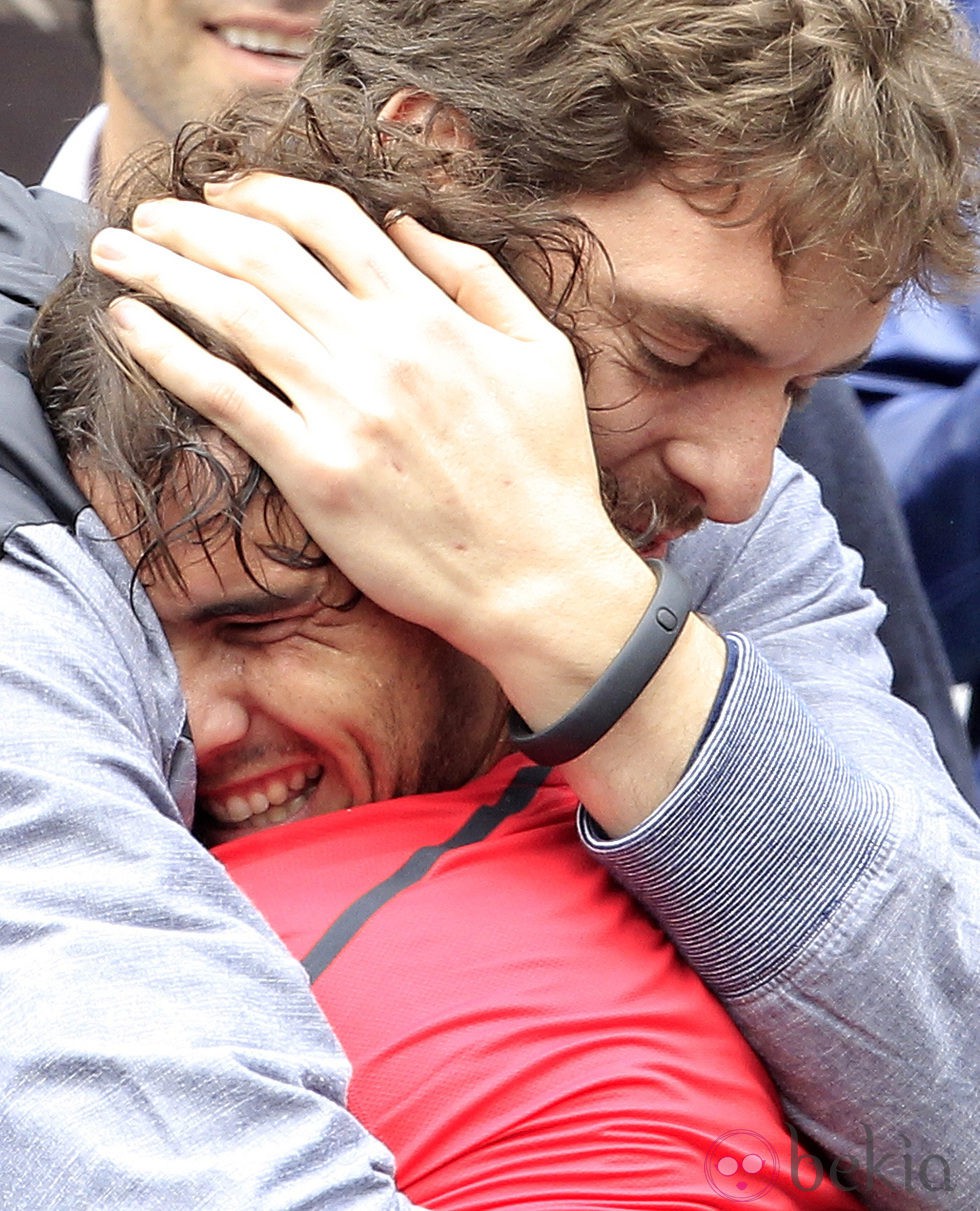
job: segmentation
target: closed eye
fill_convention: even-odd
[[[693,377],[697,377],[703,368],[704,353],[693,354],[679,351],[669,356],[652,348],[641,342],[637,342],[636,349],[638,365],[634,369],[656,385],[687,380]]]
[[[250,644],[269,644],[286,639],[297,633],[310,614],[306,612],[300,615],[293,615],[277,617],[250,617],[222,620],[221,629],[223,635],[228,641]]]

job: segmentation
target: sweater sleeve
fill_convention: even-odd
[[[579,822],[587,845],[663,924],[690,962],[723,1001],[776,1078],[791,1117],[834,1156],[855,1162],[848,1179],[873,1208],[973,1208],[980,1183],[980,1050],[976,1045],[980,948],[980,843],[976,816],[955,791],[938,761],[928,728],[910,708],[889,694],[889,669],[874,636],[881,608],[860,586],[860,561],[839,547],[833,525],[818,508],[810,478],[781,462],[763,511],[743,527],[708,527],[676,553],[706,612],[727,635],[734,669],[710,733],[675,792],[635,832],[617,841],[606,840],[584,812]]]
[[[385,1211],[408,1207],[395,1188],[392,1158],[345,1109],[349,1065],[310,992],[305,974],[183,823],[193,805],[193,760],[181,732],[183,712],[177,681],[164,647],[154,654],[127,601],[128,567],[114,584],[84,559],[79,539],[49,524],[12,537],[0,565],[0,792],[0,849],[4,853],[0,897],[0,1087],[0,1204],[29,1211],[90,1207],[171,1211],[176,1208]],[[99,558],[119,553],[103,534]]]

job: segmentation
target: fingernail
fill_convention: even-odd
[[[151,230],[159,221],[164,203],[159,200],[152,200],[140,204],[134,211],[132,223],[133,230]]]
[[[96,234],[91,243],[91,253],[93,257],[108,261],[121,260],[127,257],[132,246],[132,234],[124,229],[114,228],[106,228]]]
[[[132,299],[118,298],[109,305],[108,314],[110,319],[116,327],[126,330],[132,329],[135,325],[137,320],[139,304]]]
[[[382,221],[382,228],[387,231],[389,229],[402,218],[410,217],[407,212],[400,208],[391,208],[385,215]]]
[[[204,194],[206,198],[211,197],[218,197],[224,194],[231,188],[232,182],[226,181],[207,181],[204,186]]]

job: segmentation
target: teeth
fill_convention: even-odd
[[[281,805],[290,797],[289,790],[285,781],[281,780],[276,780],[270,784],[266,790],[266,794],[269,804],[273,806]],[[302,789],[297,787],[296,790]]]
[[[304,60],[311,50],[312,40],[309,35],[289,35],[242,26],[226,26],[217,30],[218,35],[230,46],[254,52]]]
[[[257,815],[267,811],[270,805],[268,797],[264,794],[260,792],[253,792],[248,797],[248,801],[253,815]]]
[[[224,813],[228,818],[230,822],[240,822],[248,818],[252,813],[252,809],[248,801],[244,798],[240,796],[233,796],[227,800],[224,806]]]
[[[241,823],[262,816],[261,823],[278,824],[290,817],[309,797],[322,774],[324,767],[314,763],[302,770],[294,771],[287,779],[277,778],[271,781],[264,791],[253,791],[246,796],[234,794],[225,800],[208,799],[205,806],[214,818],[225,823]]]

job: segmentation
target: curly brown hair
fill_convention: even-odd
[[[374,116],[398,88],[423,91],[463,114],[487,163],[503,182],[546,197],[619,190],[652,169],[666,183],[693,193],[705,186],[760,181],[771,186],[767,207],[777,252],[786,255],[815,245],[845,251],[851,272],[875,297],[912,279],[929,288],[973,273],[980,101],[977,64],[967,21],[943,0],[381,0],[332,0],[300,87],[339,86],[364,99]]]
[[[324,557],[298,533],[278,491],[255,460],[233,455],[208,422],[157,383],[126,350],[107,315],[111,301],[125,294],[138,296],[212,352],[244,370],[272,392],[284,398],[229,342],[186,312],[157,296],[133,291],[96,271],[87,256],[76,255],[72,270],[42,307],[32,332],[28,356],[32,380],[62,454],[76,472],[105,474],[112,480],[120,516],[141,553],[135,571],[146,580],[161,574],[181,583],[174,545],[188,539],[205,547],[231,536],[248,571],[241,536],[245,513],[254,501],[260,501],[272,540],[264,552],[291,566],[309,566]],[[207,123],[188,124],[173,143],[150,146],[127,163],[104,193],[105,218],[113,226],[130,226],[136,205],[156,197],[203,201],[205,183],[263,169],[336,186],[351,194],[379,224],[394,206],[409,211],[440,233],[486,249],[517,278],[542,309],[570,336],[585,370],[589,353],[576,338],[571,298],[583,284],[592,238],[581,224],[457,164],[453,180],[435,189],[428,172],[411,172],[404,160],[396,167],[360,112],[345,113],[342,98],[322,89],[312,96],[243,98]],[[173,521],[172,505],[179,499],[179,516]]]

